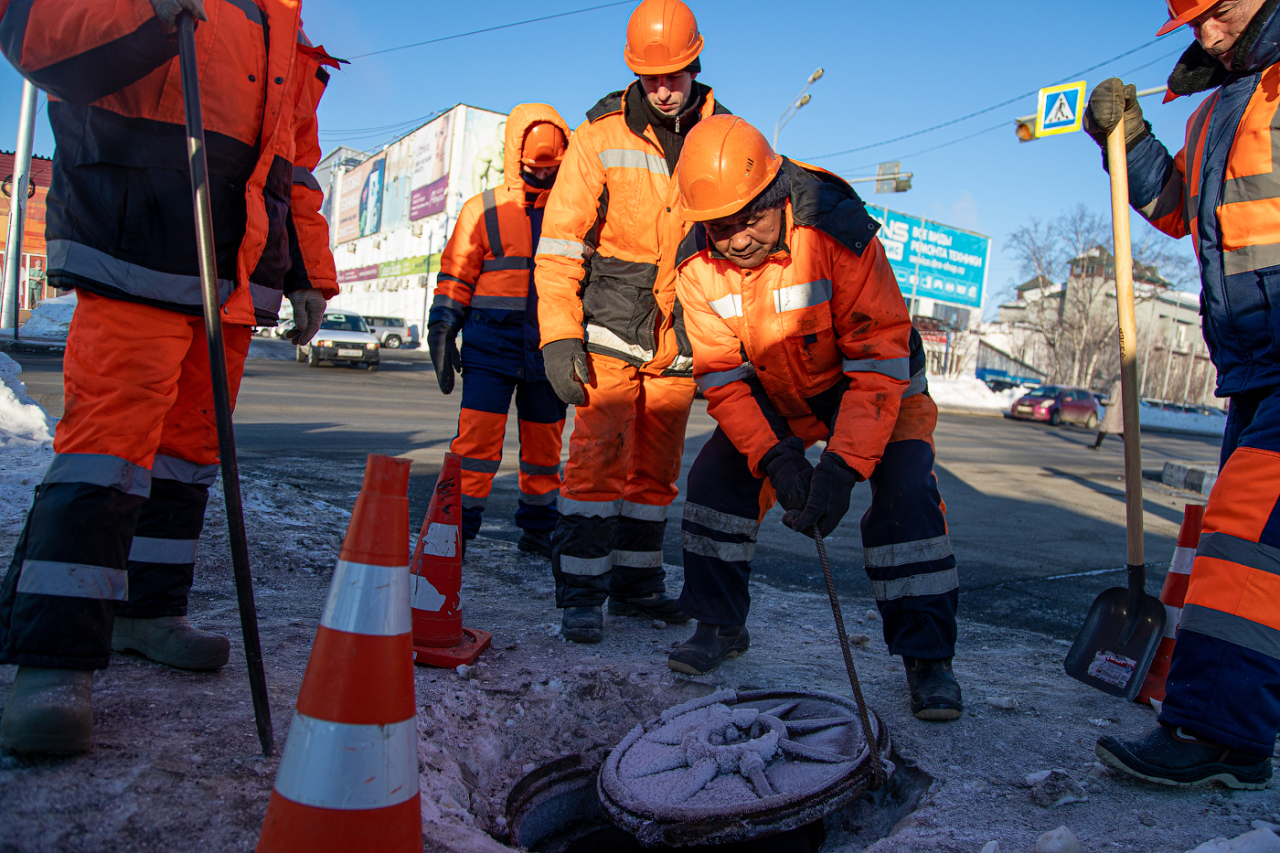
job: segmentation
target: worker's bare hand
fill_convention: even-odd
[[[309,343],[320,328],[326,304],[326,300],[320,290],[312,288],[291,292],[288,296],[293,308],[294,328],[285,334],[285,338],[291,343],[300,346]]]
[[[184,12],[188,12],[198,21],[207,21],[203,0],[151,0],[151,4],[166,33],[172,34],[176,32],[178,16]]]

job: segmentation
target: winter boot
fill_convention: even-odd
[[[1216,781],[1229,788],[1255,790],[1269,787],[1272,775],[1271,755],[1254,755],[1199,738],[1183,728],[1159,725],[1141,737],[1129,740],[1121,740],[1113,736],[1103,736],[1096,743],[1095,752],[1105,763],[1130,775],[1157,784],[1180,787],[1191,787]]]
[[[524,529],[517,544],[518,550],[522,552],[534,554],[549,558],[551,557],[551,531],[543,531]]]
[[[93,672],[87,671],[20,666],[17,670],[12,689],[0,720],[0,747],[16,753],[35,753],[58,754],[83,752],[91,748],[93,723],[91,700]]]
[[[903,656],[910,694],[912,713],[916,718],[927,721],[951,721],[960,717],[963,709],[960,687],[953,673],[951,659],[922,659]]]
[[[219,669],[228,662],[230,644],[226,637],[210,632],[203,631],[191,625],[186,616],[174,616],[150,618],[130,618],[117,616],[114,621],[112,649],[119,652],[136,652],[154,661],[179,669],[202,671]]]
[[[579,643],[597,643],[603,640],[603,614],[600,605],[595,606],[565,607],[562,616],[562,634],[568,640]]]
[[[641,597],[620,599],[616,597],[610,597],[608,604],[608,611],[611,616],[622,616],[641,617],[658,620],[671,624],[682,624],[690,620],[690,616],[681,611],[677,600],[670,597],[663,593],[653,593]]]
[[[704,675],[716,669],[726,660],[737,658],[748,650],[750,645],[749,633],[744,626],[725,626],[699,622],[693,636],[671,652],[668,661],[670,670],[691,675]]]

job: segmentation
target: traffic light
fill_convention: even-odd
[[[1016,134],[1020,142],[1029,142],[1037,139],[1036,128],[1036,115],[1019,117],[1015,120]]]

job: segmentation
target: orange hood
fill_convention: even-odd
[[[504,182],[508,189],[517,192],[539,192],[545,194],[549,190],[538,190],[525,184],[521,177],[521,168],[520,155],[525,136],[534,124],[549,122],[557,126],[564,134],[566,141],[570,138],[571,132],[566,122],[554,108],[545,104],[531,103],[517,105],[507,118],[505,134],[504,169]]]

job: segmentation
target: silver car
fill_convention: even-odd
[[[324,314],[320,329],[310,344],[297,347],[296,360],[317,367],[324,362],[362,364],[370,371],[377,371],[379,366],[379,341],[370,333],[364,320],[360,315],[345,311],[328,311]]]
[[[382,346],[391,349],[397,349],[403,346],[417,341],[414,329],[406,326],[404,319],[393,317],[364,315],[364,319],[373,334]]]

